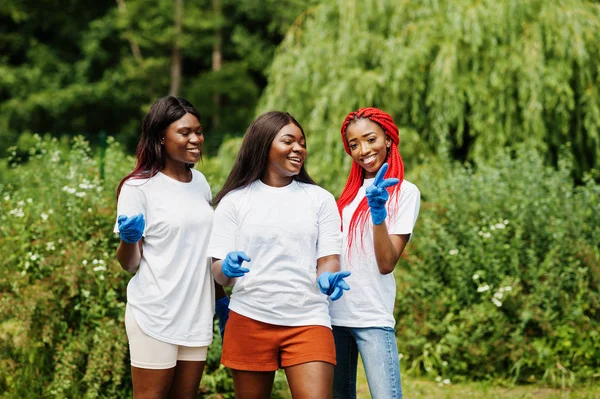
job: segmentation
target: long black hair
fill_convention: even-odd
[[[299,128],[304,138],[306,139],[304,131],[301,126],[293,116],[286,112],[275,111],[271,111],[262,114],[255,119],[248,128],[245,134],[239,151],[231,171],[220,191],[216,194],[213,200],[213,205],[217,205],[227,193],[238,188],[246,186],[262,177],[266,171],[268,165],[269,153],[272,143],[274,139],[282,128],[289,124],[293,124]],[[303,183],[316,184],[308,174],[303,164],[299,173],[292,178]]]
[[[138,179],[149,178],[155,175],[165,167],[165,156],[164,149],[161,143],[167,128],[174,122],[180,119],[187,113],[194,115],[200,122],[200,115],[193,105],[183,98],[172,96],[166,96],[158,99],[154,102],[148,111],[143,121],[140,140],[138,144],[136,153],[137,163],[133,171],[122,179],[117,189],[117,198],[124,182],[131,178]],[[190,164],[187,166],[190,168],[194,165]]]

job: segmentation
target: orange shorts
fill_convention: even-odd
[[[314,361],[319,361],[336,364],[335,345],[331,328],[318,325],[314,325],[294,327],[274,325],[257,321],[230,311],[223,340],[221,363],[225,366],[235,370],[266,372]]]

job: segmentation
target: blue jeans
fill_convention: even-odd
[[[337,363],[334,374],[334,399],[356,399],[356,380],[358,355],[360,352],[366,374],[370,392],[372,399],[401,399],[402,395],[399,358],[394,329],[387,327],[355,328],[334,326],[333,331],[336,348]]]

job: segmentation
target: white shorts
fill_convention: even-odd
[[[207,357],[208,346],[198,347],[190,347],[172,344],[160,341],[145,334],[141,329],[135,319],[128,303],[125,312],[125,324],[129,342],[131,365],[138,368],[151,369],[167,369],[175,367],[178,360],[185,361],[206,361]]]

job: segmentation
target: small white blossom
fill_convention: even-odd
[[[495,228],[495,225],[491,225],[490,228],[490,230],[495,230],[496,226]]]
[[[491,233],[487,232],[486,231],[483,235],[484,238],[489,238],[491,237]]]
[[[499,291],[494,294],[494,298],[498,298],[496,299],[501,300],[503,297],[503,293]]]
[[[17,205],[20,206],[24,206],[25,202],[24,204],[24,200],[23,202],[22,200],[18,202]]]
[[[450,379],[444,379],[443,382],[443,384],[448,385],[452,384],[451,383]]]
[[[83,260],[82,263],[82,265],[85,265],[83,266],[87,265],[88,261],[87,260]]]
[[[449,364],[448,363],[447,361],[443,361],[442,364],[443,367],[445,367]]]
[[[40,216],[43,221],[46,221],[48,218],[48,214],[44,213],[43,212]]]
[[[510,286],[507,286],[503,287],[503,290],[506,291],[511,291],[512,289],[512,287]]]
[[[53,214],[54,212],[54,210],[53,209],[49,209],[48,212],[49,214]]]
[[[5,201],[9,201],[10,200],[10,196],[9,195],[5,195],[4,198]]]
[[[505,219],[503,222],[504,225],[508,225],[509,224],[509,220]]]
[[[87,211],[88,213],[92,213],[92,208],[88,208]]]
[[[500,301],[495,297],[494,296],[491,300],[495,306],[500,307],[502,306],[502,302]]]
[[[46,250],[51,251],[55,250],[56,248],[54,242],[47,242],[46,245]]]
[[[442,377],[441,376],[437,376],[435,380],[437,382],[438,382],[442,381]]]
[[[499,223],[494,226],[498,229],[504,229],[505,227],[505,225],[501,223]]]
[[[26,201],[28,203],[32,203],[33,199],[32,201],[32,198],[27,198]]]
[[[80,197],[85,197],[86,195],[86,193],[84,192],[76,192],[75,196],[76,194],[76,196],[82,198]]]
[[[30,257],[30,259],[33,261],[35,261],[40,257],[36,254],[32,254]]]
[[[100,280],[104,280],[105,279],[104,275],[100,275],[99,278]]]
[[[401,360],[404,356],[402,353],[398,353],[399,360],[400,358]]]
[[[104,266],[96,266],[98,267],[94,267],[93,270],[97,272],[98,271],[106,271],[106,267]]]
[[[449,254],[453,256],[458,254],[459,252],[459,250],[457,249],[451,249],[449,252]]]
[[[92,264],[97,265],[98,263],[98,259],[94,259],[92,262]]]
[[[490,286],[486,284],[487,285],[480,286],[478,287],[477,292],[485,292],[489,290],[490,288]]]
[[[431,371],[431,367],[425,367],[425,369],[427,372]]]
[[[72,188],[68,186],[63,186],[62,189],[62,191],[64,191],[70,194],[72,194],[76,193],[76,189],[74,188]]]
[[[480,277],[476,272],[472,277],[473,280],[478,280]]]

